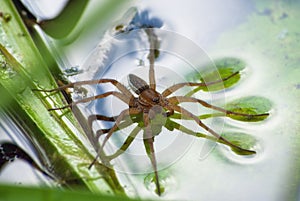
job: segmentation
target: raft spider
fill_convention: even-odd
[[[205,107],[224,113],[252,118],[258,116],[266,116],[268,113],[254,115],[234,112],[210,104],[200,99],[187,96],[170,96],[175,91],[185,86],[207,86],[223,82],[238,74],[240,72],[236,72],[225,78],[216,81],[205,83],[200,83],[186,82],[176,84],[167,88],[160,94],[156,89],[156,85],[154,71],[154,66],[150,64],[149,73],[149,77],[150,83],[148,84],[141,78],[133,74],[128,74],[128,81],[132,90],[134,91],[135,95],[121,83],[113,79],[106,79],[81,81],[68,84],[55,89],[47,90],[39,90],[41,91],[48,92],[59,91],[76,86],[109,83],[115,86],[120,91],[110,91],[91,97],[85,98],[61,107],[48,109],[51,110],[60,110],[74,106],[80,103],[85,103],[97,99],[101,99],[110,96],[114,96],[127,104],[128,108],[120,112],[120,114],[116,117],[109,117],[102,115],[91,115],[89,118],[90,125],[92,120],[110,121],[115,123],[110,129],[102,129],[97,132],[98,136],[106,134],[102,144],[99,149],[95,158],[88,168],[90,168],[95,164],[105,145],[114,132],[125,127],[119,126],[125,122],[125,118],[129,116],[142,115],[143,127],[144,132],[143,135],[144,143],[146,143],[149,149],[146,150],[151,162],[155,175],[155,182],[157,190],[157,194],[161,196],[161,191],[157,169],[157,165],[154,146],[154,137],[158,134],[152,132],[151,125],[151,121],[158,113],[163,115],[168,118],[172,118],[175,112],[180,114],[181,116],[194,121],[201,127],[211,134],[223,143],[233,148],[249,154],[254,154],[255,151],[244,149],[232,143],[224,138],[206,125],[194,114],[178,105],[184,102],[198,103]],[[111,160],[121,154],[119,152],[107,157]],[[120,150],[125,151],[129,145],[124,143]],[[161,125],[162,128],[165,125]]]
[[[225,78],[214,81],[203,83],[189,82],[177,83],[167,88],[161,93],[156,90],[156,82],[154,68],[154,62],[158,53],[159,41],[154,33],[152,29],[145,29],[149,39],[150,46],[148,58],[150,64],[149,69],[149,84],[141,78],[133,74],[128,74],[128,81],[130,89],[115,79],[105,79],[81,81],[70,83],[54,89],[46,90],[37,90],[47,92],[62,91],[69,88],[74,88],[75,86],[90,85],[109,83],[115,86],[119,90],[115,91],[110,91],[90,97],[84,98],[61,107],[53,108],[48,110],[59,110],[72,107],[78,104],[113,96],[119,99],[128,105],[128,108],[120,112],[118,116],[114,117],[108,117],[103,115],[97,114],[89,116],[88,121],[91,127],[94,120],[114,122],[113,126],[108,129],[101,129],[97,131],[95,139],[98,139],[102,135],[106,135],[102,143],[97,151],[97,155],[89,166],[89,170],[96,162],[100,156],[101,162],[105,162],[102,156],[104,146],[113,134],[115,132],[129,126],[134,123],[139,123],[135,130],[135,136],[143,129],[143,138],[146,152],[151,162],[155,177],[155,182],[157,194],[161,195],[162,191],[160,185],[154,146],[154,137],[159,134],[163,126],[169,130],[175,129],[162,124],[159,129],[153,132],[151,121],[159,114],[170,119],[176,115],[193,121],[213,136],[220,142],[229,146],[246,154],[253,154],[257,152],[245,149],[230,142],[205,124],[195,115],[178,104],[186,102],[199,104],[205,107],[222,113],[226,115],[235,115],[250,118],[260,117],[269,115],[268,113],[258,114],[248,114],[231,111],[210,104],[200,99],[188,96],[171,96],[174,92],[184,87],[205,87],[226,81],[239,73],[238,71]],[[128,138],[134,138],[135,137],[129,136],[123,144],[120,149],[110,156],[105,156],[105,161],[110,161],[118,156],[129,147],[133,140]],[[127,121],[129,116],[132,121]]]

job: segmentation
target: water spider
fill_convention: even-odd
[[[102,99],[110,96],[114,96],[124,102],[129,107],[122,111],[115,117],[110,117],[98,114],[92,115],[87,119],[91,127],[94,120],[113,122],[112,127],[105,129],[101,129],[96,132],[95,138],[97,142],[100,136],[105,135],[101,145],[98,148],[96,156],[88,168],[90,168],[100,159],[101,163],[103,164],[117,157],[125,151],[130,145],[139,132],[143,130],[143,139],[146,152],[151,162],[154,173],[154,178],[157,194],[160,196],[163,190],[160,185],[154,144],[154,138],[161,132],[163,127],[171,131],[175,129],[180,130],[184,126],[180,125],[175,128],[165,123],[169,120],[175,119],[179,116],[184,119],[194,121],[200,127],[215,137],[217,141],[226,145],[245,154],[254,154],[255,151],[242,148],[232,143],[226,139],[202,122],[199,117],[182,107],[180,103],[194,103],[216,111],[220,112],[226,116],[232,115],[245,117],[250,119],[253,118],[267,116],[269,113],[257,114],[248,114],[231,111],[210,104],[200,99],[192,97],[187,95],[183,96],[174,95],[174,92],[184,87],[206,87],[221,83],[239,74],[238,71],[224,78],[209,82],[185,82],[175,84],[163,90],[161,93],[156,90],[156,82],[154,68],[154,61],[159,55],[159,45],[160,41],[152,29],[145,29],[150,45],[148,57],[149,63],[149,84],[141,78],[133,74],[128,74],[128,81],[130,89],[115,79],[105,79],[81,81],[67,84],[55,89],[45,90],[37,90],[40,91],[49,92],[62,91],[66,89],[84,85],[92,85],[108,83],[114,85],[117,90],[110,91],[90,97],[85,98],[71,103],[62,107],[52,108],[48,110],[59,110],[72,107],[78,104],[92,101],[96,99]],[[113,155],[105,156],[103,149],[110,138],[115,132],[131,125],[132,124],[138,124],[132,131],[123,144]],[[157,124],[160,120],[157,116],[163,117],[161,122]],[[188,128],[180,131],[187,132]]]
[[[167,88],[161,93],[156,90],[156,86],[154,70],[154,66],[150,64],[149,73],[149,84],[139,77],[133,74],[128,74],[128,81],[131,89],[135,92],[135,96],[131,91],[118,81],[113,79],[106,79],[82,81],[68,84],[55,89],[47,90],[38,90],[46,92],[61,91],[76,86],[109,83],[115,86],[119,91],[110,91],[91,97],[85,98],[61,107],[48,109],[51,110],[59,110],[71,107],[81,103],[88,102],[97,99],[101,99],[110,96],[114,96],[127,104],[128,108],[120,112],[119,116],[113,117],[109,117],[102,115],[91,115],[89,119],[91,125],[93,120],[109,121],[114,122],[113,126],[109,129],[102,129],[97,132],[98,136],[101,135],[106,134],[101,146],[100,146],[96,157],[89,167],[90,168],[96,163],[103,150],[105,145],[115,131],[119,130],[125,127],[127,117],[141,116],[140,120],[142,123],[138,131],[143,130],[143,137],[147,154],[151,161],[155,175],[155,182],[157,190],[157,194],[161,195],[161,189],[158,176],[154,144],[154,138],[158,133],[153,131],[151,122],[155,117],[155,115],[160,114],[167,118],[171,118],[175,114],[179,114],[185,118],[193,121],[224,144],[229,146],[234,149],[239,150],[247,154],[254,154],[255,151],[244,149],[232,143],[224,138],[206,125],[195,115],[178,104],[186,102],[196,103],[208,108],[221,112],[227,115],[234,115],[252,118],[259,116],[265,116],[269,113],[259,114],[247,114],[230,111],[217,106],[212,105],[200,99],[187,96],[171,96],[175,91],[186,86],[194,87],[214,85],[214,84],[224,82],[240,72],[236,72],[225,78],[216,81],[205,83],[200,83],[186,82],[176,84]],[[127,149],[130,143],[126,140],[121,148],[123,151]],[[121,154],[119,152],[107,157],[110,160]],[[164,125],[162,123],[160,126],[159,133]],[[134,119],[131,123],[137,122]]]

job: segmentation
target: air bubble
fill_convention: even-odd
[[[175,178],[170,171],[166,170],[163,170],[158,172],[159,176],[159,180],[161,193],[163,195],[167,193],[176,188],[177,184]],[[153,172],[149,174],[144,178],[144,184],[147,189],[152,192],[156,194],[157,194],[157,190],[155,182],[155,175]]]
[[[85,87],[79,86],[75,86],[72,93],[72,100],[77,101],[79,101],[86,98],[91,97],[94,95],[92,91],[94,91],[90,88],[92,87],[86,86]],[[89,105],[91,101],[89,101],[88,103]]]
[[[79,66],[75,66],[68,68],[64,70],[64,74],[67,76],[72,76],[82,73],[82,70],[79,70]]]

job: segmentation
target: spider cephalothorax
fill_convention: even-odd
[[[144,80],[133,74],[129,74],[128,77],[128,81],[131,88],[138,96],[138,98],[135,98],[131,101],[133,101],[133,106],[131,107],[136,107],[142,109],[147,110],[146,108],[150,109],[152,107],[158,105],[164,106],[168,103],[166,103],[166,99],[163,98],[161,94],[154,89],[150,88],[150,87]]]

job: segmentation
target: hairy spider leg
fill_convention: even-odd
[[[141,128],[138,124],[131,132],[122,145],[114,154],[107,156],[106,155],[106,159],[111,160],[117,157],[123,153],[125,151],[126,151],[133,141],[139,132],[140,132]],[[93,115],[89,116],[90,121],[98,120],[103,121],[113,121],[119,116],[112,117],[108,117],[101,115]],[[125,119],[124,121],[119,124],[117,129],[115,131],[124,129],[132,124],[132,121],[128,119]],[[100,129],[96,131],[96,140],[98,140],[100,136],[105,134],[109,132],[112,128],[107,128],[109,129]]]
[[[64,109],[75,105],[79,103],[83,103],[106,97],[110,95],[113,95],[117,97],[123,101],[128,104],[130,104],[130,100],[134,98],[134,97],[130,91],[122,84],[116,80],[112,79],[102,79],[98,80],[92,80],[82,81],[66,84],[68,85],[61,86],[57,88],[48,90],[42,89],[33,89],[33,91],[39,91],[48,92],[61,91],[68,88],[73,88],[76,86],[89,85],[105,83],[110,83],[117,87],[122,93],[118,92],[108,92],[103,94],[85,98],[74,103],[71,103],[63,107],[48,109],[51,110],[55,110]]]
[[[91,129],[93,126],[93,122],[97,120],[102,121],[114,122],[117,117],[117,116],[110,117],[103,115],[95,114],[97,115],[90,115],[88,118],[88,124]],[[96,138],[99,138],[100,135],[109,132],[110,129],[102,129],[98,130],[96,134]],[[99,130],[99,134],[97,134],[98,132]]]
[[[105,145],[114,132],[117,130],[120,123],[126,116],[134,114],[138,114],[142,112],[143,111],[137,108],[129,108],[124,110],[119,114],[119,115],[115,122],[113,126],[109,131],[105,137],[102,143],[96,156],[92,162],[89,166],[88,169],[89,169],[94,165],[97,160],[99,156],[102,152]]]
[[[198,99],[191,97],[179,96],[176,96],[168,98],[168,101],[173,104],[177,105],[178,103],[189,102],[198,103],[205,107],[213,109],[221,112],[226,114],[230,114],[234,115],[247,117],[251,118],[256,117],[268,116],[269,114],[270,113],[254,114],[248,114],[231,111],[224,109],[223,108],[212,105],[200,99]]]
[[[238,146],[232,143],[221,136],[213,130],[207,126],[196,116],[190,112],[183,108],[177,105],[171,105],[170,103],[170,107],[171,107],[176,111],[180,113],[182,113],[182,115],[192,119],[200,126],[210,133],[218,139],[222,140],[223,141],[228,145],[234,148],[250,154],[255,154],[256,152],[254,151],[245,149]]]
[[[196,83],[192,82],[180,83],[173,85],[170,87],[164,90],[162,93],[163,96],[166,97],[173,93],[179,89],[185,86],[189,86],[193,87],[194,86],[203,87],[213,85],[219,83],[221,83],[225,81],[238,74],[240,72],[238,71],[225,78],[218,80],[210,82],[202,83]]]
[[[108,158],[110,160],[111,160],[118,157],[120,155],[125,152],[134,140],[135,138],[142,129],[138,124],[131,132],[122,145],[114,154],[107,156],[105,157]]]
[[[72,83],[67,84],[54,89],[44,90],[46,89],[33,89],[33,91],[39,91],[48,92],[61,91],[68,88],[73,88],[76,86],[88,85],[92,85],[104,83],[110,83],[114,85],[115,86],[128,97],[132,97],[133,96],[131,92],[121,83],[116,80],[112,79],[101,79],[99,80],[92,80],[80,81]]]
[[[155,177],[155,182],[157,190],[157,194],[160,196],[161,195],[161,191],[160,186],[158,173],[157,168],[157,163],[155,155],[154,144],[154,137],[152,134],[151,125],[150,125],[148,113],[144,113],[143,117],[144,121],[145,130],[144,131],[144,143],[147,154],[151,161],[152,167],[154,171]]]
[[[92,126],[93,121],[99,120],[100,121],[107,121],[114,122],[117,118],[119,116],[109,117],[102,115],[90,115],[88,119],[89,125],[91,128]],[[129,126],[133,123],[131,119],[124,119],[124,121],[120,123],[117,130],[120,130]],[[96,131],[96,136],[97,140],[101,135],[108,133],[111,128],[106,128],[108,129],[100,129]]]
[[[131,124],[132,126],[132,121],[128,120],[124,120],[126,121],[121,122],[118,127],[115,131],[121,130],[125,128],[130,126]],[[101,129],[96,132],[96,137],[99,138],[100,136],[109,132],[111,128],[107,129]]]
[[[128,97],[123,94],[119,92],[114,91],[110,91],[99,95],[93,96],[79,100],[80,101],[73,102],[62,107],[52,108],[48,109],[49,111],[54,110],[59,110],[64,109],[70,107],[72,107],[80,103],[84,103],[92,101],[96,99],[99,99],[107,97],[111,95],[112,95],[118,98],[124,102],[128,104],[129,104],[130,100]]]
[[[48,110],[55,110],[64,109],[78,104],[87,102],[92,101],[96,99],[104,98],[110,95],[113,95],[117,97],[121,100],[128,104],[130,107],[131,105],[131,100],[135,98],[134,97],[130,91],[122,84],[116,80],[110,79],[101,79],[99,80],[81,81],[72,83],[53,89],[47,90],[33,89],[33,91],[39,91],[48,92],[61,91],[68,88],[74,88],[74,86],[88,85],[104,83],[111,83],[117,87],[123,94],[119,92],[108,92],[98,95],[86,98],[76,102],[72,103],[69,104],[59,108],[53,108]],[[113,121],[116,119],[115,125],[112,128],[108,129],[99,129],[101,130],[97,131],[97,135],[96,138],[98,139],[100,135],[100,133],[103,134],[108,133],[109,137],[106,137],[100,150],[104,148],[103,147],[106,142],[115,130],[124,128],[130,125],[130,122],[121,122],[123,118],[122,115],[121,117],[122,113],[118,116],[113,117],[109,117],[102,115],[91,115],[88,120],[89,125],[91,126],[94,120]],[[98,153],[97,155],[92,163],[90,164],[89,168],[89,170],[92,166],[96,161],[99,156]],[[127,110],[129,111],[130,109],[131,113],[135,108],[131,108]]]
[[[206,134],[198,132],[196,132],[176,122],[171,120],[172,119],[168,119],[168,120],[172,125],[172,127],[169,127],[165,126],[165,128],[171,131],[173,131],[173,129],[175,129],[184,133],[190,135],[197,137],[200,137],[212,140],[213,141],[215,141],[216,139],[214,136],[209,136]],[[228,144],[221,139],[217,139],[217,141],[218,142],[224,144],[228,146]],[[246,153],[248,153],[249,155],[248,149]]]
[[[97,130],[96,134],[94,133],[93,128],[93,122],[97,120],[105,121],[110,122],[114,122],[115,118],[118,118],[116,117],[110,117],[102,115],[98,115],[98,114],[96,115],[90,115],[88,118],[87,122],[91,132],[86,133],[86,134],[93,146],[97,149],[99,149],[95,147],[99,147],[99,142],[98,142],[100,135],[107,133],[111,129],[101,129]]]
[[[145,31],[148,37],[149,45],[150,43],[150,48],[148,56],[148,59],[150,64],[149,73],[149,84],[150,88],[155,90],[156,89],[156,85],[155,76],[154,68],[155,56],[157,50],[158,52],[159,44],[159,40],[155,33],[154,34],[154,29],[148,28],[149,29],[145,29]]]
[[[90,115],[88,118],[89,125],[92,126],[93,121],[95,120],[108,121],[112,122],[116,120],[115,119],[119,116],[108,117],[108,116],[96,114],[97,115]]]

